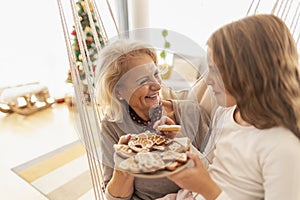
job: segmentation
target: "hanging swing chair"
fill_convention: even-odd
[[[62,27],[67,50],[70,68],[70,74],[72,82],[74,86],[74,96],[75,106],[74,108],[75,118],[78,122],[78,130],[79,136],[86,149],[87,157],[91,176],[95,199],[105,200],[104,192],[103,175],[99,150],[99,146],[101,139],[101,132],[100,127],[101,119],[95,97],[94,63],[89,46],[88,41],[92,38],[93,42],[94,54],[98,54],[104,46],[108,44],[108,36],[101,17],[95,0],[80,0],[78,1],[70,0],[70,9],[68,10],[61,0],[57,0]],[[300,3],[292,0],[277,0],[269,12],[282,18],[289,26],[297,44],[300,36],[298,25],[300,15],[300,11],[299,7]],[[252,15],[260,12],[260,6],[262,2],[253,0],[250,5],[246,15]],[[112,10],[108,0],[106,0],[106,6],[111,16],[104,16],[113,20],[110,26],[115,28],[116,35],[120,36],[119,30],[116,24]],[[84,8],[85,18],[88,21],[89,27],[88,32],[85,25],[82,23],[82,12],[79,12],[78,3]],[[76,32],[76,38],[77,42],[75,48],[71,37],[72,31]],[[73,25],[73,30],[70,27],[66,17],[71,17]],[[68,16],[65,15],[65,11],[72,11]],[[81,55],[79,60],[78,53]],[[79,66],[78,61],[80,61],[80,68]],[[73,50],[76,48],[77,52]],[[87,32],[90,34],[87,36]]]

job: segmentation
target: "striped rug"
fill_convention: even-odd
[[[46,154],[20,165],[11,169],[14,172],[30,184],[44,195],[51,200],[91,200],[95,199],[89,170],[88,161],[83,145],[80,141],[76,141]]]

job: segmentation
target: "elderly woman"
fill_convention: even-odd
[[[104,48],[99,56],[99,63],[96,73],[96,84],[97,100],[100,107],[101,117],[101,160],[104,171],[104,181],[106,188],[105,192],[107,199],[155,199],[163,196],[166,194],[178,191],[179,187],[174,183],[166,178],[146,179],[135,177],[125,172],[114,169],[114,153],[113,144],[117,144],[122,136],[129,134],[137,134],[148,130],[154,132],[153,126],[155,122],[165,115],[172,119],[178,124],[182,125],[181,134],[189,137],[194,145],[199,149],[204,137],[208,131],[209,119],[209,115],[195,102],[187,100],[161,100],[160,93],[162,88],[160,75],[157,66],[157,59],[155,50],[150,46],[139,41],[121,40],[117,41]]]

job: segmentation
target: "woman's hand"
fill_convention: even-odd
[[[162,125],[176,125],[176,123],[170,118],[166,116],[162,116],[160,120],[156,121],[153,126],[154,129],[158,130],[158,127]],[[180,136],[178,131],[159,131],[159,133],[166,136],[170,138],[173,138],[177,136],[177,137]]]
[[[206,170],[197,154],[189,152],[187,152],[187,156],[194,162],[194,166],[193,167],[189,167],[177,173],[171,175],[167,177],[174,182],[180,187],[191,191],[196,192],[202,195],[208,200],[217,198],[221,192],[221,190],[217,185],[211,178],[207,170]]]
[[[127,144],[129,141],[131,137],[131,135],[129,134],[125,135],[124,135],[119,138],[118,144]],[[125,177],[130,177],[130,178],[132,177],[133,179],[133,176],[126,172],[115,169],[114,172],[114,174],[118,174]],[[115,162],[116,164],[116,159]]]
[[[166,125],[164,124],[169,125],[174,125],[176,124],[172,119],[167,116],[162,116],[160,120],[156,121],[153,127],[156,128],[160,125]]]
[[[111,195],[117,198],[126,198],[132,195],[134,190],[134,177],[128,173],[126,172],[115,169],[114,170],[113,175],[107,186],[108,187],[108,191],[110,194]],[[129,134],[126,135],[124,135],[119,138],[118,144],[127,144],[132,136]]]
[[[111,195],[118,198],[126,198],[132,195],[134,190],[134,177],[131,175],[125,172],[121,171],[115,169],[113,173],[112,179],[109,182],[107,186],[108,191],[110,194]]]
[[[129,134],[125,135],[124,135],[119,138],[118,144],[127,144],[129,141],[131,137],[131,135]]]

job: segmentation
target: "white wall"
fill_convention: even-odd
[[[5,86],[25,83],[37,81],[45,82],[50,88],[59,88],[59,85],[64,84],[68,67],[68,62],[61,24],[58,12],[57,1],[46,1],[32,0],[20,1],[2,1],[2,9],[0,13],[1,25],[0,48],[0,88]]]
[[[188,37],[189,37],[203,47],[205,47],[206,41],[212,32],[221,26],[232,21],[246,16],[247,12],[252,0],[228,0],[224,1],[220,0],[184,0],[186,1],[178,0],[149,0],[150,18],[149,26],[154,27],[166,28],[180,33]],[[267,0],[261,2],[260,10],[264,12],[270,12],[275,0]]]
[[[16,1],[3,1],[0,16],[1,22],[0,45],[0,88],[5,86],[35,81],[40,81],[44,82],[51,88],[63,89],[69,66],[63,33],[56,0],[48,1],[31,0],[23,1],[20,0]],[[150,27],[157,28],[166,28],[184,35],[190,38],[202,46],[205,46],[205,42],[210,34],[217,28],[222,25],[238,18],[245,16],[248,8],[252,0],[183,0],[151,0],[148,2],[149,10],[149,18],[147,18]],[[104,0],[98,0],[100,7],[100,13],[106,22],[108,15],[106,4],[103,4]],[[270,12],[275,0],[270,1],[263,1],[261,8],[262,12]],[[111,19],[106,26],[112,25]],[[106,27],[109,29],[115,29],[111,27]],[[113,0],[111,0],[112,5],[113,7]]]
[[[67,77],[67,73],[69,68],[69,62],[59,12],[57,0],[49,0],[45,1],[35,0],[30,0],[24,1],[19,0],[15,1],[2,1],[2,9],[0,13],[1,24],[0,39],[0,88],[12,85],[22,84],[32,82],[39,81],[47,85],[52,93],[62,96],[66,87],[65,81]],[[110,15],[106,0],[96,0],[103,22],[107,28],[107,34],[113,36],[117,34],[113,21]],[[62,0],[64,10],[69,31],[70,33],[74,24],[72,17],[70,5],[69,1]],[[113,0],[111,0],[111,7],[114,12],[115,8]]]

